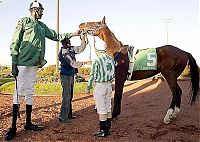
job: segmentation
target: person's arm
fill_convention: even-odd
[[[18,55],[21,42],[22,41],[25,28],[24,27],[24,23],[23,18],[19,20],[16,27],[12,38],[12,42],[10,46],[11,53],[12,59],[12,64],[18,65],[17,64],[17,57]]]
[[[70,64],[73,68],[79,68],[83,66],[85,64],[83,62],[79,62],[79,61],[72,60]]]
[[[84,51],[86,47],[87,44],[85,40],[85,36],[82,37],[81,45],[79,46],[74,46],[73,48],[75,53],[78,54]]]
[[[57,41],[61,41],[66,38],[70,38],[74,36],[78,36],[80,33],[80,32],[78,29],[76,32],[72,33],[66,33],[58,34],[53,30],[48,28],[44,23],[40,22],[40,24],[44,27],[45,31],[45,37],[46,37],[52,40]]]
[[[85,64],[82,62],[77,61],[73,60],[71,56],[70,55],[69,51],[68,50],[63,48],[64,49],[60,49],[62,50],[62,55],[65,61],[69,64],[74,68],[79,68]]]
[[[95,60],[92,64],[90,74],[90,78],[88,82],[87,88],[88,92],[91,88],[92,90],[93,85],[91,84],[93,84],[95,79],[97,78],[98,68],[98,62]]]

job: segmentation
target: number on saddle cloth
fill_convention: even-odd
[[[129,54],[129,61],[130,59],[128,74],[127,79],[130,80],[131,80],[132,75],[133,71],[140,70],[157,70],[157,56],[156,49],[154,48],[140,49],[138,53],[136,55],[137,50],[135,49],[133,50],[132,48],[134,47],[128,46],[130,47],[129,52],[130,56]],[[131,52],[132,50],[132,54]]]

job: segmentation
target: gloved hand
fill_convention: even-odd
[[[86,45],[90,42],[89,41],[87,37],[87,33],[83,32],[80,34],[80,38],[83,42],[84,40]]]
[[[12,74],[15,79],[16,77],[17,75],[18,77],[18,73],[19,71],[16,64],[12,64]]]
[[[86,92],[89,96],[90,94],[90,89],[86,89]]]
[[[78,30],[72,34],[74,35],[72,36],[78,36],[82,33],[80,32],[82,31]]]

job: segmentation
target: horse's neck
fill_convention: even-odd
[[[114,53],[119,51],[120,47],[121,49],[121,45],[120,43],[116,38],[115,36],[114,38],[113,32],[112,34],[110,30],[107,31],[99,35],[99,39],[100,38],[105,42],[106,42],[107,47],[106,51],[108,55],[109,54],[111,56],[113,56]]]

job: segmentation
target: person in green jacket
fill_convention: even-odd
[[[18,22],[13,36],[11,45],[10,45],[12,60],[12,74],[16,80],[16,88],[15,92],[13,96],[13,106],[12,121],[12,125],[8,132],[4,135],[5,140],[12,140],[16,134],[16,130],[17,130],[16,126],[17,116],[19,109],[20,101],[22,96],[25,96],[26,104],[26,122],[24,128],[26,130],[40,131],[44,129],[42,127],[31,123],[32,101],[32,97],[34,93],[34,87],[36,78],[36,74],[39,67],[43,67],[47,62],[44,58],[45,54],[45,38],[47,38],[56,41],[61,41],[66,38],[70,38],[74,36],[78,36],[81,32],[79,30],[73,33],[68,33],[58,34],[53,30],[50,29],[42,22],[38,20],[42,18],[44,8],[43,8],[42,4],[35,0],[30,5],[29,11],[30,9],[31,16],[21,18]]]

